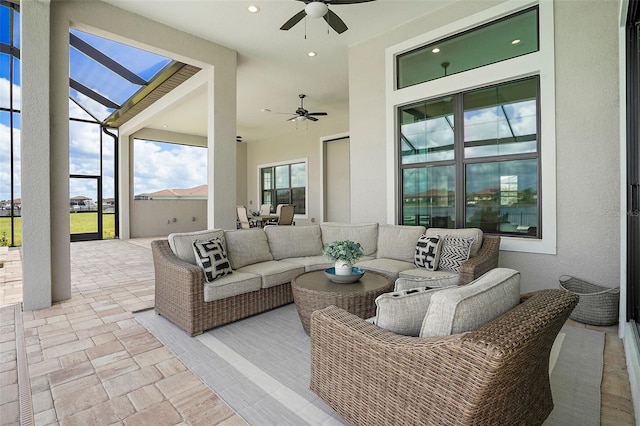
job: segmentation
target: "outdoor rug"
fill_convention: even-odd
[[[235,411],[251,425],[336,425],[347,424],[333,410],[308,389],[309,381],[310,338],[303,331],[295,306],[289,305],[213,329],[199,336],[192,338],[167,320],[150,310],[136,313],[135,318],[161,341],[195,374]],[[555,407],[544,426],[578,425],[599,425],[600,411],[600,391],[603,363],[604,333],[564,326],[551,352],[551,383]]]

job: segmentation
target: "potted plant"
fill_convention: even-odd
[[[335,261],[335,275],[351,275],[352,267],[353,263],[360,257],[362,256],[363,252],[361,245],[356,242],[348,240],[344,240],[340,241],[335,241],[329,244],[324,250],[324,255],[330,260]]]

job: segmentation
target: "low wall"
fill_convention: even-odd
[[[187,232],[207,229],[207,200],[134,200],[132,203],[130,223],[131,223],[131,229],[130,234],[131,238],[162,236],[175,232]]]

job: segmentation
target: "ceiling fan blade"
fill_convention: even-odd
[[[309,113],[306,115],[311,116],[326,116],[328,115],[327,112],[312,112],[314,113]]]
[[[306,11],[302,10],[291,18],[280,27],[280,30],[287,30],[291,29],[294,25],[301,21],[306,15]]]
[[[323,17],[324,19],[329,25],[332,28],[339,34],[345,32],[348,28],[344,22],[333,11],[329,9]]]
[[[307,119],[311,121],[318,121],[318,119],[314,117],[310,116],[306,116]]]
[[[328,3],[331,5],[352,4],[368,2],[374,1],[376,0],[332,0]]]

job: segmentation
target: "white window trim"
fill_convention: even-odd
[[[553,4],[552,0],[528,1],[512,0],[387,48],[385,52],[387,148],[387,219],[389,223],[397,223],[398,184],[399,178],[397,151],[397,107],[425,99],[429,99],[509,81],[533,75],[540,75],[540,135],[541,141],[540,170],[542,210],[542,239],[501,236],[501,250],[549,254],[557,254],[556,192],[556,154],[555,99],[554,27]],[[519,57],[401,89],[395,91],[395,59],[397,55],[446,37],[451,36],[535,5],[539,5],[539,51]]]
[[[295,214],[293,218],[300,219],[307,219],[309,214],[309,210],[308,206],[309,200],[309,166],[308,157],[305,158],[288,160],[284,161],[271,163],[261,164],[257,166],[257,195],[256,200],[258,200],[258,205],[260,205],[261,195],[261,176],[260,169],[267,167],[272,167],[285,165],[289,165],[299,163],[305,163],[305,214]]]

